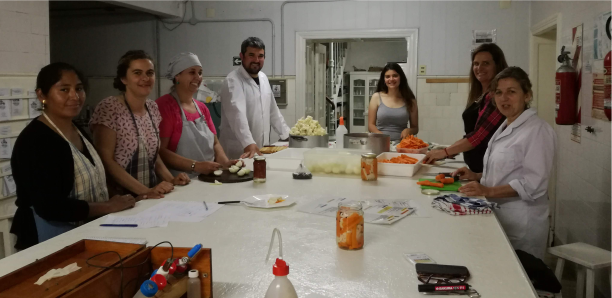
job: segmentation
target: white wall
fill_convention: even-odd
[[[0,88],[24,88],[24,97],[30,96],[29,92],[35,88],[36,76],[41,67],[49,63],[49,6],[47,1],[13,1],[0,1]],[[26,107],[21,115],[13,115],[12,121],[0,124],[11,126],[11,143],[14,144],[16,137],[25,126],[28,118],[28,110]],[[15,195],[5,196],[0,193],[0,218],[12,215],[16,210]],[[4,160],[0,162],[0,167],[7,165],[11,161]],[[3,245],[0,245],[0,256],[4,257]],[[0,173],[1,177],[12,174],[11,172]],[[13,121],[18,119],[25,119],[20,121]],[[2,178],[0,185],[4,182]],[[14,242],[15,237],[11,236]],[[29,101],[25,101],[26,106]]]
[[[289,3],[285,7],[284,49],[285,55],[285,75],[295,75],[295,31],[411,28],[419,28],[419,45],[418,60],[420,65],[427,65],[429,75],[465,75],[470,65],[470,57],[472,29],[497,29],[498,44],[502,47],[510,64],[527,68],[528,58],[529,2],[512,2],[510,9],[500,9],[498,1],[453,1],[449,2],[427,1],[418,2],[382,1],[344,1],[340,2]],[[248,35],[254,34],[266,41],[268,58],[266,61],[267,67],[271,66],[270,24],[266,23],[232,23],[231,25],[205,24],[196,25],[200,34],[185,34],[187,28],[180,28],[171,33],[163,33],[162,48],[181,40],[189,45],[196,44],[206,48],[208,57],[204,62],[213,73],[204,73],[208,75],[216,75],[218,70],[226,71],[232,56],[237,54],[239,47],[239,41]],[[275,72],[278,76],[281,72],[280,48],[281,34],[281,1],[206,1],[195,3],[196,14],[199,19],[214,20],[250,18],[269,18],[273,20],[276,30],[276,43]],[[206,19],[206,8],[215,8],[215,18]],[[264,71],[270,75],[271,69],[264,67]],[[218,36],[226,38],[219,44]],[[162,65],[166,60],[166,55],[162,55]],[[189,5],[187,17],[191,17]],[[214,42],[217,47],[210,47]],[[177,36],[169,39],[170,35]]]
[[[349,49],[347,52],[347,59],[345,67],[345,71],[355,71],[353,67],[366,70],[367,71],[370,66],[383,67],[388,62],[407,62],[407,43],[404,39],[399,41],[387,41],[377,42],[373,41],[351,42]]]
[[[578,144],[570,140],[571,126],[555,126],[559,143],[557,161],[556,193],[557,197],[556,238],[562,243],[585,242],[611,251],[611,123],[591,118],[592,74],[583,71],[581,96],[582,112],[582,142]],[[572,28],[583,23],[583,44],[585,51],[593,41],[593,25],[596,16],[611,9],[610,2],[547,2],[531,2],[531,26],[556,13],[561,13],[561,33],[564,37],[561,43],[566,44]],[[597,273],[599,277],[598,288],[606,297],[610,297],[609,280],[605,271]],[[596,128],[596,134],[587,133],[584,129],[587,125]]]
[[[418,137],[426,141],[441,144],[452,144],[463,137],[465,133],[462,117],[467,102],[469,83],[427,83],[426,78],[420,77],[417,82],[418,86],[416,96],[419,109],[419,130]]]
[[[42,1],[33,2],[8,1],[0,1],[0,73],[5,74],[28,73],[37,73],[40,68],[49,63],[49,16],[48,1]]]

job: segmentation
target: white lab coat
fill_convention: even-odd
[[[243,67],[238,67],[227,76],[223,84],[221,92],[221,106],[222,110],[220,130],[220,142],[229,158],[238,159],[246,146],[255,143],[260,148],[270,143],[269,139],[271,128],[275,130],[283,140],[288,138],[290,129],[287,125],[276,103],[267,77],[263,72],[259,72],[259,87]]]
[[[548,184],[553,164],[556,145],[556,136],[554,131],[547,123],[537,116],[534,110],[525,110],[515,121],[508,125],[506,120],[492,136],[483,160],[484,168],[481,184],[488,187],[509,185],[518,193],[517,197],[498,199],[493,200],[500,204],[500,208],[494,211],[514,249],[520,249],[542,259],[545,253],[549,224]]]

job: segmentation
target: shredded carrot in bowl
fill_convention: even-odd
[[[409,135],[409,136],[403,139],[396,147],[396,148],[417,149],[428,147],[429,145],[422,140],[418,138],[413,135]]]
[[[387,163],[406,164],[416,164],[418,161],[418,159],[413,158],[403,154],[401,155],[390,159],[386,159],[379,161],[382,163]]]

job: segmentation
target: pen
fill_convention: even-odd
[[[205,201],[203,201],[203,203],[205,207],[206,211],[208,211],[208,209],[207,205]]]
[[[136,224],[100,224],[101,227],[138,227],[138,225]]]

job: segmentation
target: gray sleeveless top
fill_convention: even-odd
[[[405,106],[397,108],[393,108],[387,107],[383,102],[379,92],[379,96],[380,104],[377,111],[376,126],[381,132],[390,136],[391,141],[397,140],[401,140],[401,132],[408,127],[410,116]]]

